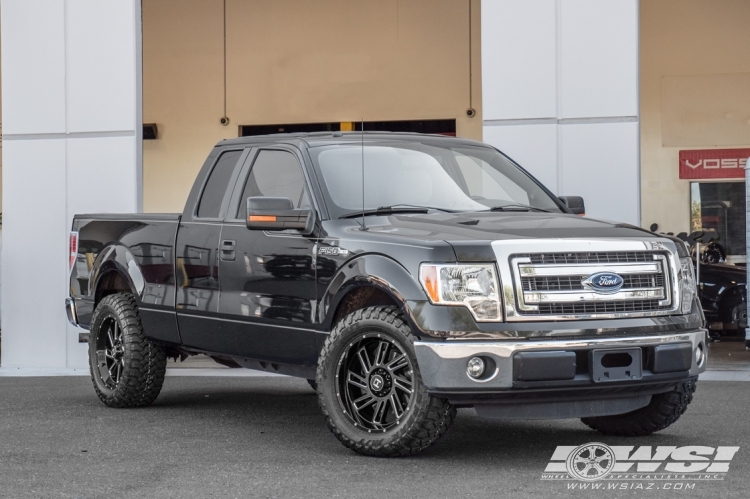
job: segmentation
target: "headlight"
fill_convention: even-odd
[[[494,321],[501,320],[502,316],[497,276],[494,264],[453,265],[431,264],[422,264],[420,268],[420,280],[431,302],[437,305],[455,305],[466,306],[478,321]]]
[[[693,263],[691,258],[687,257],[688,258],[681,258],[680,261],[681,266],[679,274],[680,304],[681,302],[681,313],[686,314],[690,312],[694,298],[696,297],[696,284],[693,271]]]

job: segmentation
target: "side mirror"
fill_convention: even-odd
[[[583,198],[579,196],[560,196],[559,198],[568,208],[573,214],[584,216],[585,214],[585,206]]]
[[[278,230],[295,229],[299,230],[305,235],[312,234],[315,222],[314,211],[310,209],[295,209],[292,202],[289,198],[275,197],[262,197],[247,197],[247,208],[246,227],[251,230]]]

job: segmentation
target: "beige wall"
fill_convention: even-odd
[[[679,179],[678,154],[681,149],[750,146],[750,23],[750,0],[640,0],[640,86],[642,217],[642,224],[646,227],[655,222],[659,224],[660,230],[671,232],[689,231],[689,181]]]
[[[195,176],[210,148],[220,139],[238,136],[238,125],[318,122],[435,119],[456,118],[459,136],[482,139],[479,12],[480,0],[472,0],[473,107],[479,113],[471,119],[465,115],[469,104],[469,3],[464,0],[227,0],[227,115],[231,121],[226,128],[218,123],[223,113],[223,0],[143,0],[143,114],[145,123],[158,123],[159,140],[144,141],[144,211],[180,211]]]

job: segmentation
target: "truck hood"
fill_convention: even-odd
[[[445,213],[368,217],[367,224],[368,232],[388,237],[416,239],[421,241],[440,240],[452,244],[460,261],[485,260],[492,257],[490,242],[498,240],[521,239],[594,238],[654,238],[662,236],[628,224],[603,221],[574,215],[533,212],[488,212],[486,213]]]

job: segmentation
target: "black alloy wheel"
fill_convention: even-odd
[[[106,406],[122,408],[147,406],[157,398],[163,384],[166,371],[166,350],[161,346],[153,343],[146,337],[136,301],[132,294],[118,293],[104,297],[97,306],[92,317],[89,338],[89,364],[92,381],[98,397]]]
[[[98,369],[98,373],[103,384],[108,388],[113,390],[117,387],[121,380],[124,369],[124,357],[125,347],[123,339],[123,331],[115,317],[110,316],[104,319],[100,331],[96,339],[96,357]]]
[[[342,444],[360,454],[384,457],[413,455],[427,448],[444,436],[455,419],[456,409],[449,401],[431,395],[424,384],[418,364],[414,344],[417,339],[402,313],[397,307],[380,305],[357,310],[340,319],[326,339],[318,361],[316,380],[319,404],[331,432]]]
[[[409,358],[400,346],[389,338],[377,333],[364,333],[353,340],[340,356],[336,376],[338,401],[343,411],[354,425],[368,431],[384,432],[400,423],[405,413],[409,410],[413,403],[412,364]]]

